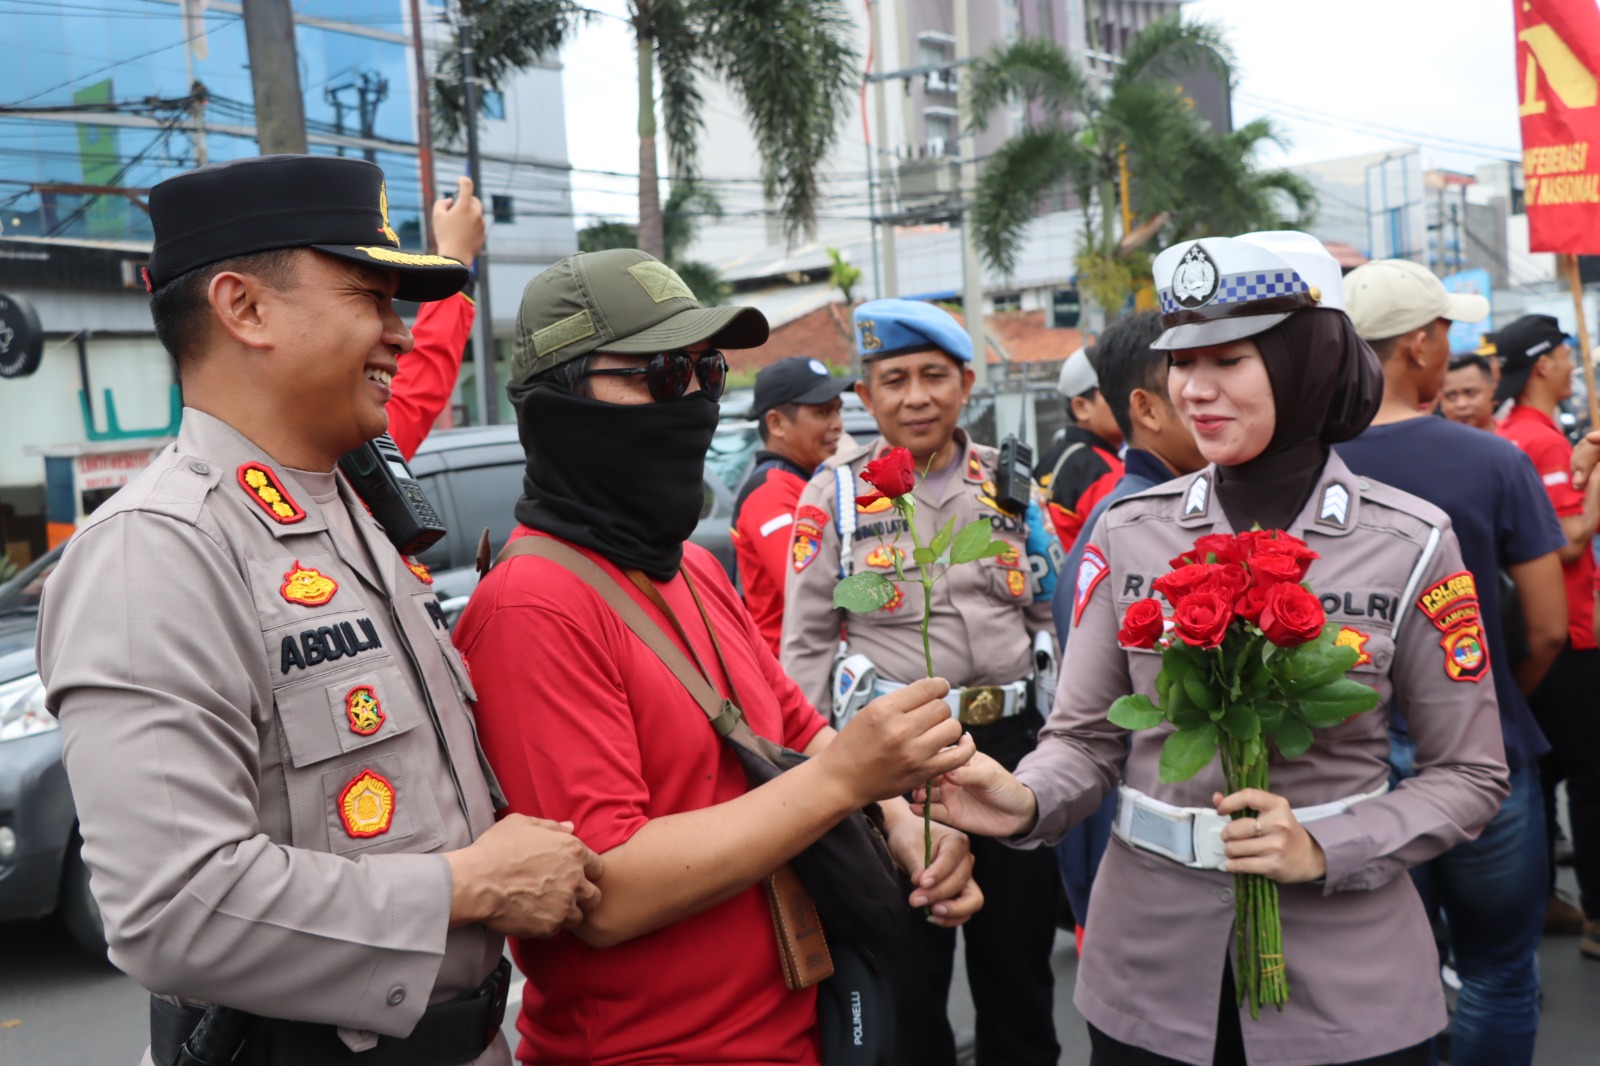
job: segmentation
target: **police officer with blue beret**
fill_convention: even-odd
[[[948,701],[981,750],[1010,767],[1032,750],[1052,684],[1035,685],[1036,653],[1054,661],[1050,597],[1034,576],[1050,572],[1046,559],[1030,560],[1030,512],[1039,527],[1037,507],[1013,514],[996,499],[997,449],[976,444],[957,423],[974,384],[972,345],[964,328],[949,313],[922,301],[886,298],[861,304],[854,316],[863,374],[856,388],[882,434],[867,445],[844,446],[807,485],[801,497],[792,539],[781,657],[784,668],[818,708],[832,707],[837,726],[868,699],[925,676],[920,589],[907,526],[885,500],[860,508],[855,499],[873,491],[859,476],[867,463],[895,446],[910,449],[920,481],[913,490],[919,531],[926,537],[954,518],[956,529],[984,517],[1011,550],[996,557],[954,567],[934,586],[930,630],[934,670],[953,685]],[[1049,852],[1019,852],[976,837],[971,841],[987,903],[966,927],[966,964],[977,1015],[977,1059],[1023,1066],[1056,1064],[1060,1053],[1053,1026],[1053,974],[1049,963],[1060,887]],[[913,1066],[954,1064],[954,1039],[943,1011],[953,967],[954,931],[916,922],[892,966],[899,1005],[895,1062]],[[833,587],[843,575],[877,572],[898,583],[895,596],[883,609],[862,616],[833,608]],[[1048,543],[1048,531],[1040,529],[1036,545]]]

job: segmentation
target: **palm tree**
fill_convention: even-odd
[[[1315,197],[1305,181],[1284,171],[1257,172],[1252,161],[1258,146],[1277,139],[1271,125],[1261,119],[1225,135],[1209,125],[1172,78],[1181,73],[1203,69],[1230,80],[1234,56],[1219,28],[1204,22],[1184,23],[1175,14],[1153,22],[1135,38],[1103,87],[1097,86],[1059,46],[1047,39],[1025,38],[997,47],[974,65],[969,81],[969,124],[976,130],[986,130],[991,113],[1014,98],[1023,101],[1029,122],[990,157],[978,182],[973,205],[974,233],[986,262],[1009,275],[1014,268],[1022,231],[1036,214],[1042,194],[1066,181],[1084,209],[1084,242],[1077,261],[1081,290],[1112,314],[1122,304],[1149,260],[1138,247],[1119,247],[1115,223],[1125,167],[1131,218],[1149,221],[1143,236],[1169,243],[1204,235],[1308,224]]]
[[[663,212],[664,253],[661,257],[680,277],[704,305],[724,304],[728,291],[717,270],[708,263],[682,258],[692,243],[700,217],[720,218],[723,214],[722,205],[714,194],[700,186],[689,183],[674,183]],[[601,221],[580,229],[577,234],[579,252],[588,252],[617,248],[640,248],[638,227],[629,223],[616,221]]]
[[[657,162],[657,103],[667,142],[669,168],[674,181],[693,182],[699,171],[698,139],[703,129],[702,98],[696,79],[703,73],[721,79],[741,102],[758,147],[765,199],[777,202],[786,241],[813,233],[820,196],[820,167],[837,140],[858,80],[857,57],[849,42],[851,25],[838,0],[627,0],[637,47],[640,224],[639,248],[666,259]],[[501,85],[510,74],[561,47],[593,14],[575,0],[461,0],[470,13],[480,76],[491,86]],[[445,51],[433,84],[440,133],[447,140],[455,139],[464,125],[458,48]]]

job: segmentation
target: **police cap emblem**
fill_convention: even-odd
[[[1219,288],[1220,276],[1215,263],[1200,243],[1196,243],[1182,258],[1175,271],[1172,284],[1173,296],[1181,307],[1188,309],[1204,306],[1214,298]]]

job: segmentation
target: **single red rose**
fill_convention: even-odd
[[[1201,588],[1211,578],[1209,567],[1204,564],[1185,564],[1152,581],[1151,591],[1162,595],[1171,605],[1176,606],[1185,598]]]
[[[1304,574],[1299,563],[1289,555],[1258,552],[1249,557],[1248,564],[1255,583],[1264,586],[1271,586],[1284,583],[1297,585]]]
[[[1227,602],[1232,602],[1252,583],[1250,573],[1241,566],[1222,563],[1207,565],[1207,578],[1195,591],[1204,591],[1215,592]]]
[[[916,480],[914,460],[908,448],[896,447],[888,450],[880,457],[868,463],[860,477],[885,497],[893,499],[908,494],[913,488]]]
[[[1174,630],[1182,641],[1190,645],[1207,649],[1220,646],[1233,616],[1230,603],[1214,592],[1195,592],[1186,597],[1173,613]]]
[[[1145,598],[1132,603],[1125,613],[1122,626],[1117,635],[1118,643],[1127,648],[1153,648],[1164,631],[1164,619],[1162,609],[1158,601],[1152,598]]]
[[[1215,555],[1217,563],[1243,563],[1248,553],[1246,545],[1240,542],[1239,538],[1229,534],[1207,534],[1197,539],[1190,553],[1196,562],[1207,562],[1207,555]]]
[[[1234,604],[1235,614],[1251,623],[1259,625],[1260,616],[1266,602],[1267,595],[1272,586],[1252,585],[1236,597]]]
[[[1269,588],[1259,619],[1259,625],[1267,639],[1279,647],[1294,647],[1308,642],[1319,636],[1325,623],[1325,614],[1319,599],[1298,584],[1282,583]]]
[[[1289,535],[1280,533],[1276,536],[1258,539],[1252,547],[1252,555],[1269,555],[1292,559],[1298,568],[1298,576],[1294,579],[1297,583],[1304,578],[1312,562],[1321,557],[1302,541]]]

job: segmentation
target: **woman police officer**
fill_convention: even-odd
[[[981,756],[937,785],[933,816],[967,831],[1005,837],[1021,848],[1053,843],[1115,788],[1120,794],[1118,829],[1095,883],[1075,1002],[1089,1023],[1095,1064],[1406,1064],[1428,1062],[1426,1041],[1447,1023],[1430,926],[1405,869],[1477,834],[1508,794],[1508,776],[1485,649],[1459,637],[1476,620],[1476,598],[1445,514],[1414,496],[1353,476],[1329,447],[1362,431],[1382,399],[1380,365],[1345,316],[1338,266],[1315,239],[1300,233],[1274,232],[1188,242],[1162,252],[1154,267],[1166,330],[1155,346],[1171,351],[1171,398],[1211,466],[1116,504],[1097,525],[1077,581],[1075,616],[1053,711],[1035,750],[1011,775]],[[1129,734],[1107,721],[1106,709],[1121,694],[1154,693],[1159,654],[1117,646],[1120,615],[1198,536],[1259,527],[1299,535],[1320,555],[1307,576],[1344,641],[1363,652],[1351,675],[1380,692],[1378,709],[1318,734],[1312,750],[1292,763],[1273,757],[1271,794],[1249,789],[1226,797],[1216,762],[1184,784],[1158,782],[1158,753],[1170,727]],[[1231,872],[1260,873],[1280,883],[1283,935],[1292,998],[1284,1010],[1240,1023],[1229,958],[1234,912]],[[1400,706],[1418,746],[1417,775],[1388,792],[1388,718]],[[1261,816],[1224,823],[1220,850],[1204,836],[1224,817],[1248,806]]]

